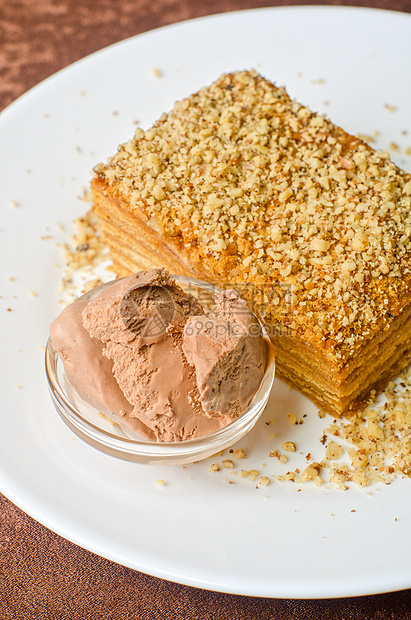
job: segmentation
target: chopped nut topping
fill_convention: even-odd
[[[193,266],[213,279],[257,288],[264,292],[258,309],[269,322],[283,325],[303,339],[323,348],[341,367],[369,335],[389,324],[407,304],[411,294],[411,217],[410,176],[392,163],[387,152],[377,152],[357,137],[351,136],[322,116],[316,114],[289,97],[284,88],[276,86],[253,71],[241,71],[223,76],[211,85],[179,102],[146,132],[138,128],[133,139],[122,145],[106,165],[100,164],[95,169],[98,179],[129,200],[131,206]],[[270,285],[282,283],[297,290],[291,296],[292,312],[278,304],[278,296],[270,293]]]

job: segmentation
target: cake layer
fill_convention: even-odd
[[[378,393],[385,388],[388,382],[407,366],[411,359],[411,319],[408,315],[407,322],[401,317],[395,322],[392,333],[388,333],[382,342],[379,337],[375,337],[357,365],[353,362],[350,367],[351,371],[346,378],[325,371],[324,365],[319,363],[312,355],[308,355],[301,346],[301,342],[291,337],[274,337],[273,341],[278,357],[278,363],[276,369],[277,376],[292,385],[298,385],[301,392],[326,411],[337,416],[361,410],[368,400],[372,390]]]
[[[177,254],[171,250],[160,236],[148,226],[138,213],[129,214],[116,200],[105,195],[104,188],[99,180],[94,179],[91,185],[93,190],[94,210],[103,225],[103,235],[110,249],[112,259],[119,267],[117,272],[119,276],[128,275],[140,269],[149,269],[153,267],[165,267],[170,273],[194,276],[194,272],[188,268]]]

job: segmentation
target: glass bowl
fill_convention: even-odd
[[[226,426],[211,434],[198,438],[174,442],[156,442],[147,440],[121,424],[121,418],[111,419],[84,401],[70,384],[65,374],[63,365],[49,337],[46,347],[45,358],[46,375],[50,393],[55,409],[68,427],[80,438],[93,447],[109,455],[132,462],[163,465],[184,464],[201,460],[233,445],[248,433],[262,414],[268,400],[275,376],[275,358],[268,334],[262,322],[257,317],[267,348],[267,360],[265,373],[256,394],[244,412]],[[213,285],[183,276],[172,276],[182,288],[198,298],[204,306],[211,305],[213,293],[223,290]],[[82,296],[81,300],[91,299],[115,281],[111,281],[96,288]]]

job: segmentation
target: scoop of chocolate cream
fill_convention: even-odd
[[[70,383],[81,397],[85,401],[106,415],[112,414],[124,419],[134,431],[138,432],[148,439],[155,439],[153,432],[136,418],[130,422],[130,414],[133,408],[120,388],[113,374],[113,362],[103,354],[104,344],[98,339],[92,338],[83,325],[82,318],[82,312],[89,302],[79,300],[68,305],[53,322],[50,326],[50,334],[52,343],[63,363],[66,375]]]
[[[266,347],[260,336],[257,322],[245,303],[235,291],[228,291],[216,297],[217,303],[207,315],[196,299],[182,290],[165,269],[152,269],[116,281],[89,301],[77,301],[67,307],[53,323],[50,329],[52,342],[63,362],[68,379],[83,399],[102,411],[121,417],[124,422],[150,439],[161,441],[179,441],[207,435],[228,424],[246,408],[257,389],[265,371]]]
[[[187,359],[195,368],[198,388],[203,409],[208,412],[223,411],[233,416],[238,416],[249,404],[264,374],[267,354],[266,345],[260,334],[260,327],[255,317],[250,311],[246,302],[233,290],[214,295],[216,304],[208,314],[190,317],[185,327],[183,349]]]

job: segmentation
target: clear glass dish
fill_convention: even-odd
[[[145,439],[121,424],[121,419],[111,419],[81,399],[69,382],[65,374],[63,365],[49,337],[46,347],[45,358],[46,376],[52,401],[57,412],[68,427],[80,438],[96,449],[109,455],[128,461],[149,464],[185,464],[206,458],[234,444],[250,431],[261,415],[268,400],[275,376],[275,360],[272,347],[266,329],[258,318],[267,347],[267,362],[264,377],[251,403],[241,415],[225,427],[207,436],[178,442],[154,442]],[[222,290],[213,285],[183,276],[173,276],[177,283],[196,297],[206,306],[211,303],[213,293]],[[113,282],[108,282],[83,295],[80,299],[90,299]]]

